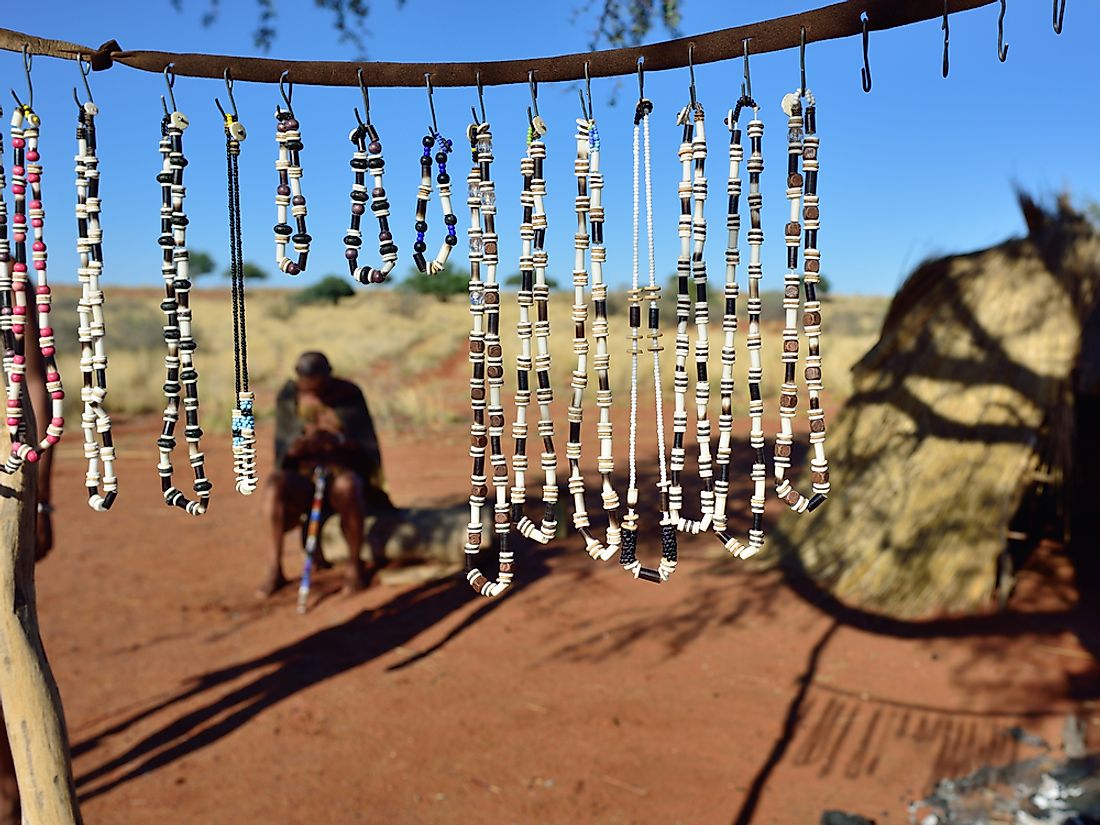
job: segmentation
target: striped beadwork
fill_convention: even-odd
[[[306,222],[307,206],[301,183],[303,173],[300,156],[303,146],[300,131],[300,125],[289,105],[288,99],[288,109],[276,108],[276,139],[278,147],[278,154],[275,166],[279,180],[276,192],[277,222],[274,228],[276,263],[282,272],[295,276],[306,270],[312,237],[308,234]],[[286,246],[292,243],[297,257],[296,262],[286,255]],[[290,218],[294,220],[294,228],[289,222]]]
[[[351,204],[351,215],[348,233],[344,238],[346,256],[351,276],[360,283],[382,283],[387,280],[398,260],[398,247],[394,242],[389,223],[390,206],[383,183],[385,165],[378,131],[370,121],[368,111],[368,120],[365,124],[360,120],[358,126],[350,133],[349,138],[355,148],[350,164],[353,171],[354,180],[350,194]],[[359,266],[359,250],[362,244],[361,222],[368,200],[379,227],[378,246],[381,263],[378,267]],[[369,172],[372,178],[373,185],[369,192],[366,185],[366,177]]]
[[[414,252],[413,261],[421,273],[436,275],[445,268],[452,248],[457,244],[457,219],[452,209],[450,177],[447,171],[448,158],[453,148],[453,143],[434,130],[422,137],[421,179],[417,195]],[[434,181],[438,184],[441,208],[444,216],[446,232],[436,257],[430,261],[426,258],[427,208],[433,189],[432,176],[432,147],[437,149],[434,158],[438,171]]]

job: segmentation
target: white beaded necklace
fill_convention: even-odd
[[[659,321],[660,288],[656,281],[654,250],[649,119],[653,106],[644,96],[642,59],[638,59],[639,99],[634,118],[633,151],[633,248],[632,287],[628,296],[631,333],[631,373],[627,511],[623,519],[620,564],[637,579],[658,583],[668,580],[677,566],[677,549],[676,520],[670,506],[669,481],[666,465],[662,387],[660,368],[661,337]],[[648,303],[649,349],[653,357],[659,476],[658,487],[660,494],[662,558],[657,569],[642,566],[636,556],[639,494],[637,476],[638,363],[641,346],[641,307],[643,292]],[[649,284],[644,290],[639,287],[639,208],[640,132],[644,137],[644,159],[649,277]]]
[[[538,113],[536,102],[534,113],[528,109],[527,152],[520,165],[523,184],[521,199],[523,214],[520,227],[521,243],[520,269],[521,283],[517,292],[519,353],[516,358],[517,386],[515,397],[516,415],[512,429],[515,445],[512,464],[513,484],[511,491],[512,519],[522,536],[540,543],[546,543],[555,536],[557,527],[555,508],[558,496],[552,419],[550,409],[553,397],[550,380],[549,325],[548,310],[549,287],[546,282],[547,254],[544,247],[547,224],[543,170],[546,148],[542,138],[548,128]],[[537,383],[536,398],[540,411],[538,433],[543,443],[540,465],[545,475],[542,496],[544,510],[541,525],[537,525],[522,512],[526,499],[527,440],[528,426],[526,414],[531,398],[530,377],[533,362]],[[535,82],[530,80],[533,104],[537,94]],[[532,329],[536,339],[535,355],[532,359]],[[530,312],[532,306],[536,307],[536,320],[532,324]]]
[[[495,192],[490,173],[493,158],[491,129],[482,109],[482,120],[474,119],[467,132],[470,145],[472,164],[468,179],[468,204],[471,215],[469,238],[471,332],[469,342],[471,369],[471,456],[474,462],[471,474],[470,515],[465,553],[467,581],[476,592],[487,597],[499,596],[510,586],[514,575],[514,557],[509,543],[511,530],[507,461],[503,451],[504,417],[502,394],[504,368],[499,330],[499,292],[497,280],[497,236],[495,230]],[[488,493],[485,457],[487,445],[493,470],[494,506],[494,532],[497,540],[498,578],[494,581],[481,572],[476,563],[482,542],[482,514]],[[482,263],[485,268],[485,280],[481,279]],[[486,428],[486,399],[489,424]]]
[[[162,171],[157,177],[162,190],[160,246],[163,254],[162,268],[166,297],[160,306],[167,316],[164,328],[166,378],[164,390],[167,401],[163,416],[163,429],[157,444],[160,456],[158,467],[165,502],[194,515],[203,515],[208,507],[212,484],[205,476],[204,456],[199,447],[202,432],[199,422],[198,373],[194,364],[195,341],[192,336],[192,314],[189,304],[188,252],[186,244],[187,217],[184,208],[185,189],[183,174],[187,162],[183,153],[182,135],[189,121],[176,107],[173,91],[174,73],[169,81],[170,67],[166,67],[165,74],[172,106],[171,112],[163,97],[164,112],[160,150],[162,157]],[[181,390],[185,417],[185,437],[188,445],[189,461],[196,475],[193,487],[198,500],[190,500],[173,485],[171,455],[176,445],[175,430],[179,418]]]
[[[816,133],[816,101],[811,92],[801,87],[797,92],[784,96],[783,108],[788,117],[789,166],[787,196],[790,202],[790,216],[786,231],[788,270],[785,276],[784,296],[785,324],[783,335],[784,380],[780,397],[780,431],[776,437],[774,468],[776,494],[798,513],[812,511],[825,501],[830,489],[828,465],[825,449],[825,421],[820,396],[823,387],[820,345],[821,305],[817,295],[817,285],[820,280],[820,258],[817,237],[819,227],[818,168],[819,140]],[[809,410],[811,457],[810,462],[813,496],[807,498],[794,489],[786,475],[791,465],[791,449],[798,390],[795,378],[799,347],[799,283],[801,279],[806,296],[801,319],[807,342],[805,369]],[[803,228],[799,221],[799,208],[802,204],[803,186],[805,194],[802,216],[804,223],[804,276],[800,278],[798,270],[798,250]],[[805,176],[799,172],[800,159]],[[803,97],[808,104],[803,112]]]
[[[616,512],[620,503],[611,478],[614,465],[610,411],[612,399],[608,375],[610,359],[608,348],[607,289],[603,279],[603,266],[606,256],[603,238],[602,174],[600,170],[600,139],[589,96],[587,106],[582,92],[581,101],[584,117],[577,119],[575,175],[577,179],[575,253],[573,277],[574,295],[572,318],[574,325],[574,349],[578,362],[571,381],[572,399],[568,410],[569,432],[566,453],[570,468],[568,488],[574,503],[573,526],[584,538],[586,551],[593,558],[608,560],[619,552],[622,540]],[[592,534],[585,502],[585,485],[580,466],[584,391],[587,385],[588,340],[586,332],[588,275],[585,256],[591,241],[592,296],[595,318],[592,328],[596,343],[594,362],[598,382],[597,403],[599,410],[598,436],[600,443],[598,466],[602,481],[602,501],[609,518],[605,545]]]
[[[84,455],[88,462],[86,477],[89,504],[94,511],[110,510],[117,496],[118,484],[114,469],[115,454],[110,419],[103,405],[107,392],[107,357],[105,347],[104,296],[100,286],[103,262],[99,188],[100,177],[97,153],[95,118],[99,111],[91,96],[82,59],[80,65],[89,99],[82,104],[77,100],[78,111],[76,167],[76,199],[78,276],[81,286],[81,297],[78,303],[78,335],[81,348],[80,364],[83,377],[81,396],[83,408],[81,423],[84,439]]]
[[[724,344],[722,349],[721,408],[717,457],[718,476],[715,487],[714,531],[729,553],[746,559],[763,549],[763,519],[766,491],[766,469],[764,456],[763,405],[760,383],[762,378],[760,314],[761,310],[760,283],[762,275],[761,252],[763,233],[761,226],[762,194],[760,188],[760,176],[763,170],[762,141],[764,127],[758,116],[760,111],[744,86],[742,96],[725,120],[730,133],[728,195],[725,307],[723,319]],[[744,106],[752,107],[754,117],[748,127],[751,144],[751,154],[747,165],[749,181],[748,203],[750,215],[748,277],[748,329],[747,348],[750,362],[748,370],[750,441],[754,456],[750,478],[753,484],[753,494],[750,500],[752,522],[746,543],[727,533],[727,511],[733,418],[734,367],[736,356],[735,339],[738,323],[736,308],[738,293],[736,271],[740,261],[739,247],[741,178],[740,167],[744,152],[738,118]]]
[[[289,71],[283,71],[278,84],[287,109],[276,107],[276,139],[278,146],[278,154],[275,167],[280,177],[276,195],[277,223],[274,228],[275,242],[275,259],[280,271],[295,276],[306,270],[312,237],[308,234],[306,222],[307,210],[306,200],[301,187],[302,170],[300,156],[303,146],[300,131],[300,125],[293,113],[292,105],[293,83],[288,81]],[[291,242],[299,258],[295,261],[286,255],[286,245]],[[297,226],[291,227],[287,218],[293,218]]]

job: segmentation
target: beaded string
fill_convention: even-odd
[[[243,495],[251,495],[257,488],[254,394],[250,390],[248,369],[247,336],[239,173],[240,143],[246,139],[246,130],[239,120],[234,103],[233,112],[222,111],[226,141],[230,251],[231,301],[232,305],[236,404],[231,416],[232,440],[236,490]],[[227,74],[226,81],[232,101],[232,83]]]
[[[8,379],[7,422],[12,437],[12,451],[2,469],[10,473],[18,469],[24,461],[33,462],[60,440],[64,428],[63,405],[64,393],[55,357],[53,330],[50,324],[51,294],[47,276],[47,249],[43,238],[44,216],[41,188],[42,169],[38,148],[40,120],[30,104],[23,104],[17,100],[10,122],[11,141],[13,150],[12,182],[13,204],[12,231],[13,251],[12,272],[13,314],[11,327],[13,342]],[[34,435],[27,433],[23,412],[25,397],[25,319],[30,310],[27,297],[29,260],[32,264],[36,280],[34,295],[38,326],[38,344],[46,372],[46,387],[51,399],[51,418],[45,429],[45,436],[33,447]],[[31,254],[27,254],[28,217],[33,231]]]
[[[3,368],[5,381],[7,408],[12,410],[21,409],[22,365],[23,361],[20,353],[18,364],[21,368],[16,372],[17,347],[22,347],[22,332],[17,338],[13,330],[14,312],[16,298],[13,287],[11,247],[8,235],[7,208],[4,196],[6,182],[2,133],[0,133],[0,334],[3,344]],[[20,457],[14,450],[22,438],[19,428],[22,418],[9,414],[6,419],[9,437],[13,447],[12,457],[3,468],[5,472],[13,472],[19,467]],[[23,445],[27,452],[34,453],[29,446]],[[25,307],[25,292],[21,297]],[[4,111],[0,106],[0,118]],[[35,452],[32,460],[38,459]],[[19,406],[12,406],[12,400]]]
[[[744,94],[727,116],[726,124],[730,132],[728,194],[725,306],[723,320],[724,341],[722,350],[721,407],[715,490],[714,531],[730,555],[747,558],[759,552],[764,543],[763,520],[766,491],[766,470],[764,454],[763,403],[760,384],[762,377],[760,315],[761,311],[760,282],[762,276],[761,253],[763,238],[761,223],[762,195],[759,182],[763,167],[762,143],[763,123],[758,119],[759,109],[751,97]],[[738,326],[736,300],[738,296],[737,267],[741,263],[739,246],[741,181],[740,168],[744,155],[741,130],[737,121],[744,106],[752,107],[754,116],[748,127],[751,144],[751,154],[747,165],[749,176],[748,204],[750,213],[747,311],[748,315],[747,349],[749,357],[748,380],[749,395],[750,445],[755,453],[750,477],[754,486],[750,502],[752,521],[747,544],[727,533],[727,507],[733,424],[734,367],[736,358],[735,336]]]
[[[398,248],[394,242],[388,219],[390,213],[389,204],[383,182],[385,164],[378,132],[370,119],[369,107],[366,111],[367,122],[363,122],[356,107],[355,114],[359,125],[350,133],[349,138],[355,148],[350,164],[354,174],[354,181],[350,195],[351,203],[350,227],[344,240],[350,275],[360,283],[384,283],[397,263]],[[360,266],[358,262],[359,248],[362,243],[360,224],[366,209],[365,205],[368,200],[379,225],[378,244],[382,264],[378,267]],[[366,176],[368,172],[374,180],[369,199],[366,184]],[[367,94],[364,87],[364,101]]]
[[[709,344],[708,340],[709,312],[707,293],[707,276],[703,254],[706,236],[705,205],[707,186],[705,175],[706,144],[703,106],[694,101],[679,112],[676,122],[683,127],[683,137],[678,152],[683,175],[678,188],[681,206],[679,221],[680,252],[677,264],[678,283],[676,353],[674,380],[675,400],[671,462],[670,506],[677,517],[677,529],[695,534],[709,530],[714,508],[714,485],[708,412],[710,393],[708,374]],[[685,459],[684,440],[687,428],[687,361],[689,353],[688,322],[694,315],[696,375],[695,393],[699,475],[703,485],[700,495],[701,519],[694,520],[681,517],[682,499],[681,475]],[[695,296],[693,306],[689,284],[693,284]]]
[[[419,271],[431,275],[437,274],[445,268],[452,248],[457,244],[457,216],[452,212],[450,177],[447,171],[447,161],[454,144],[432,128],[422,139],[421,182],[418,188],[415,229],[417,238],[414,244],[414,261]],[[438,171],[436,178],[439,188],[440,201],[447,231],[436,257],[429,262],[425,256],[426,246],[425,239],[428,227],[426,220],[427,207],[432,191],[432,146],[437,149],[434,158]]]
[[[610,358],[608,348],[608,329],[606,303],[607,291],[602,272],[606,254],[603,239],[602,175],[600,171],[600,140],[595,118],[586,111],[585,117],[577,119],[575,175],[577,179],[575,253],[573,277],[574,295],[572,318],[574,325],[574,352],[578,361],[571,380],[572,398],[568,410],[569,432],[566,453],[570,468],[568,488],[574,502],[573,525],[584,539],[586,550],[593,559],[608,560],[620,552],[621,532],[615,512],[620,504],[612,482],[613,460],[610,409],[612,399],[608,374]],[[595,317],[592,328],[596,341],[594,364],[598,380],[597,403],[599,410],[598,436],[600,443],[598,467],[602,480],[602,500],[609,519],[606,545],[592,535],[585,500],[585,483],[580,467],[584,391],[587,385],[588,338],[586,332],[588,275],[585,252],[590,249],[592,271],[592,295]]]
[[[489,122],[476,122],[468,128],[472,164],[468,179],[468,204],[471,215],[469,238],[471,332],[469,340],[469,354],[471,365],[471,457],[473,461],[471,476],[470,515],[465,553],[467,581],[475,591],[486,597],[501,595],[511,583],[514,575],[514,555],[510,547],[511,522],[508,489],[507,461],[503,451],[504,421],[502,394],[504,369],[499,331],[499,290],[497,280],[497,236],[495,230],[495,188],[490,176],[492,159],[492,138]],[[487,445],[493,470],[494,506],[494,531],[497,540],[498,578],[494,582],[476,566],[482,540],[482,514],[488,493],[485,459]],[[480,278],[483,263],[485,268],[485,279]],[[488,428],[486,424],[486,399],[488,403]]]
[[[784,97],[783,107],[788,116],[788,140],[789,152],[787,196],[790,202],[790,217],[786,229],[788,269],[784,279],[784,295],[785,325],[783,335],[784,380],[780,397],[780,432],[776,435],[774,470],[776,494],[798,513],[814,510],[824,502],[830,490],[828,464],[825,449],[825,421],[820,396],[822,389],[822,362],[820,350],[821,308],[816,292],[820,277],[820,255],[817,245],[819,222],[819,200],[817,192],[819,139],[816,133],[816,102],[809,90],[801,89]],[[804,373],[807,385],[810,431],[812,496],[807,498],[793,488],[785,473],[791,467],[791,449],[798,394],[795,376],[799,350],[799,283],[801,279],[805,297],[801,320],[807,341],[807,354]],[[803,227],[799,222],[799,210],[803,191],[805,185],[805,202],[801,212],[804,223],[804,277],[800,278],[798,270],[798,250]],[[800,159],[805,176],[799,173]],[[803,111],[803,96],[808,103]]]
[[[182,135],[188,124],[188,118],[176,109],[169,112],[166,102],[159,149],[162,156],[162,172],[156,177],[162,188],[161,224],[162,273],[165,283],[165,300],[160,305],[166,316],[164,335],[167,352],[165,359],[166,377],[164,388],[166,399],[162,433],[157,442],[160,458],[158,468],[165,504],[178,507],[193,515],[203,515],[208,507],[212,483],[205,477],[204,456],[199,447],[202,431],[199,425],[198,373],[194,364],[195,341],[192,336],[192,313],[189,304],[188,251],[186,245],[186,229],[188,222],[184,209],[185,190],[183,172],[187,162],[183,153]],[[188,446],[189,460],[195,475],[193,487],[198,500],[190,500],[172,483],[173,469],[171,454],[176,445],[175,430],[179,418],[181,390],[185,420],[185,436]]]
[[[511,493],[512,519],[522,536],[546,544],[556,533],[555,505],[557,500],[556,463],[553,441],[553,423],[549,413],[551,400],[548,305],[548,287],[545,280],[547,255],[543,247],[547,223],[544,204],[545,190],[542,167],[546,151],[542,136],[546,130],[546,123],[539,117],[531,120],[527,134],[527,151],[519,166],[523,182],[521,191],[522,219],[520,227],[521,251],[519,266],[521,282],[517,292],[519,353],[516,358],[517,384],[515,395],[516,416],[512,428],[514,451],[512,464],[513,482]],[[530,378],[533,362],[535,367],[537,385],[536,396],[540,409],[538,433],[543,440],[544,450],[541,456],[541,466],[545,472],[543,491],[544,514],[539,527],[522,512],[526,500],[527,440],[528,432],[527,411],[531,398]],[[534,359],[531,344],[533,329],[537,339]],[[530,309],[536,307],[536,322],[532,324]]]
[[[632,287],[628,295],[631,336],[631,377],[627,509],[622,525],[622,544],[619,558],[620,564],[637,579],[658,583],[668,580],[677,565],[677,527],[675,517],[670,507],[669,482],[666,460],[660,355],[662,350],[659,320],[660,289],[656,281],[652,211],[652,198],[649,117],[654,106],[644,96],[639,99],[634,118],[633,149],[633,248]],[[641,346],[641,306],[644,293],[648,306],[648,348],[653,358],[659,474],[658,488],[660,496],[662,558],[658,568],[643,567],[636,557],[639,495],[637,476],[638,363]],[[639,286],[639,206],[640,132],[644,137],[644,157],[647,237],[648,243],[649,285],[643,290]]]
[[[76,170],[76,199],[78,276],[81,286],[81,297],[78,303],[78,335],[81,348],[80,364],[83,381],[81,396],[83,408],[81,422],[84,439],[84,456],[88,463],[86,482],[89,504],[93,510],[102,512],[110,509],[117,497],[118,484],[114,471],[115,452],[110,419],[103,406],[107,391],[107,358],[105,348],[104,296],[99,284],[103,266],[101,212],[95,118],[99,110],[95,103],[90,99],[78,107]],[[104,488],[100,494],[100,480]]]
[[[276,197],[277,223],[274,227],[275,243],[275,259],[280,271],[295,276],[306,270],[312,237],[308,234],[306,222],[307,211],[306,198],[302,193],[301,180],[303,172],[301,165],[300,153],[303,148],[299,124],[291,108],[292,82],[288,91],[283,90],[283,97],[287,108],[276,107],[276,139],[278,146],[278,155],[275,165],[279,178]],[[291,242],[298,257],[297,262],[286,256],[286,245]],[[295,228],[288,223],[288,217],[295,219]],[[281,91],[287,73],[280,78]]]

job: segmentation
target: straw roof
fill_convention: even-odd
[[[829,446],[833,495],[815,514],[785,513],[771,537],[771,560],[807,575],[845,601],[900,617],[942,610],[969,610],[987,604],[996,586],[997,558],[1005,546],[1009,524],[1040,467],[1065,476],[1073,449],[1073,375],[1082,347],[1082,332],[1096,305],[1100,286],[1100,238],[1091,224],[1063,202],[1055,213],[1044,212],[1021,196],[1030,234],[983,251],[944,258],[920,265],[892,301],[879,341],[853,369],[854,394],[830,427]]]

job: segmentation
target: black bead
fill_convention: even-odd
[[[450,178],[449,174],[445,173],[438,174],[436,179],[439,184],[450,184]]]
[[[363,191],[357,190],[353,190],[350,194],[351,200],[357,202],[366,202],[368,198],[367,193]]]
[[[291,226],[285,223],[279,223],[274,226],[273,230],[276,235],[289,236],[293,231]]]
[[[436,153],[435,158],[436,163],[441,164],[445,164],[447,160],[447,154],[441,151]]]
[[[350,165],[352,169],[360,170],[368,168],[368,163],[366,159],[362,158],[351,158]]]
[[[343,240],[345,245],[351,247],[358,247],[362,245],[362,240],[360,237],[352,235],[346,235]]]
[[[421,221],[417,221],[414,226],[414,230],[417,232],[426,232],[428,228],[427,222]]]
[[[447,246],[453,247],[457,244],[458,240],[457,235],[447,235],[445,238],[445,242]]]
[[[311,235],[307,233],[297,233],[292,236],[292,240],[295,244],[308,245],[312,240]]]
[[[457,223],[457,217],[453,214],[447,214],[444,219],[445,224],[448,226],[455,226]]]
[[[418,253],[422,253],[426,251],[426,244],[422,241],[416,241],[414,244],[414,252]]]
[[[434,145],[434,137],[430,135],[427,135],[422,138],[422,145],[427,148],[429,148]]]

